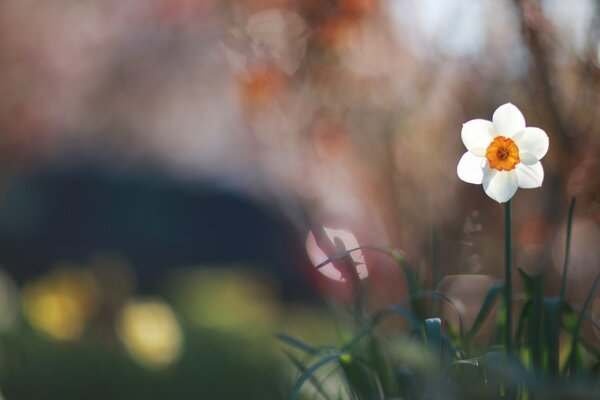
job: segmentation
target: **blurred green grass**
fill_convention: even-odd
[[[140,297],[132,291],[120,299],[110,298],[89,269],[72,267],[54,270],[25,285],[12,300],[17,315],[0,334],[0,392],[8,399],[130,399],[134,398],[157,399],[173,398],[182,399],[274,399],[286,397],[285,389],[295,374],[273,333],[282,330],[291,332],[305,340],[329,340],[335,337],[335,328],[321,306],[280,303],[275,286],[251,270],[224,268],[191,268],[175,270],[164,282],[164,296]],[[82,302],[79,296],[84,292],[87,302]],[[85,305],[85,310],[72,305]],[[126,276],[125,270],[116,276]],[[68,328],[71,323],[78,329]]]

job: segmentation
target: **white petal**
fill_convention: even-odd
[[[523,136],[519,139],[515,141],[520,152],[526,152],[534,155],[538,160],[544,157],[548,150],[549,144],[549,139],[546,133],[540,128],[529,127],[525,129]]]
[[[541,186],[544,178],[544,171],[541,163],[539,161],[531,165],[527,165],[520,163],[516,166],[516,170],[518,177],[518,186],[521,188],[536,188]]]
[[[460,179],[468,183],[477,184],[481,184],[483,179],[482,158],[474,155],[470,152],[466,152],[461,158],[458,164],[457,169],[457,173]]]
[[[516,171],[498,171],[487,168],[484,169],[483,186],[484,190],[488,196],[499,203],[503,203],[511,199],[518,189],[518,177]]]
[[[516,134],[525,129],[525,120],[522,114],[517,107],[510,103],[508,103],[499,107],[493,114],[493,125],[500,136],[511,137]]]
[[[475,119],[467,122],[462,126],[461,137],[465,146],[468,150],[478,154],[482,152],[485,153],[485,150],[489,145],[497,134],[491,121],[480,119]]]
[[[525,130],[520,130],[511,137],[513,141],[517,142],[518,141],[522,138],[525,132]],[[526,127],[525,129],[527,129]]]
[[[530,153],[524,152],[519,152],[519,156],[521,163],[528,165],[531,165],[536,163],[539,162],[538,158],[534,155]]]

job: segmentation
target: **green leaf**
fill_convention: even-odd
[[[587,312],[598,284],[600,280],[600,274],[598,274],[595,279],[590,290],[587,295],[583,306],[579,313],[578,319],[574,329],[571,333],[572,338],[570,354],[568,360],[566,367],[568,373],[574,372],[577,368],[576,362],[577,360],[577,346],[580,332],[582,324]]]
[[[449,364],[446,375],[448,377],[452,376],[458,385],[463,388],[465,398],[473,398],[477,399],[481,398],[485,398],[485,379],[484,372],[478,360],[472,359],[474,360],[456,360]]]
[[[372,334],[369,341],[369,352],[371,363],[378,376],[382,386],[384,393],[386,397],[396,397],[399,395],[398,388],[394,379],[392,369],[384,356],[378,339]]]
[[[598,348],[589,343],[581,338],[580,337],[578,341],[582,346],[584,348],[595,357],[600,363],[600,348]]]
[[[466,339],[467,343],[470,343],[474,338],[485,321],[493,307],[498,296],[502,291],[504,287],[500,282],[492,284],[485,297],[481,307],[470,330],[467,334]]]
[[[561,303],[559,298],[543,298],[543,306],[545,313],[545,347],[548,357],[548,373],[552,376],[557,376],[559,369],[559,354],[560,344],[559,340],[560,330],[560,325]]]
[[[419,291],[419,279],[417,274],[411,267],[405,254],[401,250],[386,246],[363,245],[358,247],[337,252],[315,267],[319,269],[330,263],[341,260],[351,255],[351,253],[360,250],[371,250],[386,254],[390,257],[401,267],[409,293],[413,310],[420,317],[421,312],[418,300],[418,296],[416,295]]]
[[[396,378],[399,383],[400,388],[403,399],[411,400],[415,400],[420,398],[417,393],[417,388],[416,386],[417,378],[414,374],[409,368],[402,367],[397,370]]]
[[[313,385],[321,396],[327,400],[332,400],[332,399],[323,388],[321,382],[313,375],[309,376],[309,380]],[[305,373],[307,369],[303,363],[290,353],[286,351],[283,352],[287,357],[294,365],[300,372],[301,374]]]
[[[525,333],[525,327],[528,326],[529,320],[531,316],[532,300],[528,300],[523,306],[520,313],[517,325],[515,339],[515,344],[517,348],[521,348],[521,344],[527,343],[527,339]]]
[[[375,316],[376,321],[378,322],[384,317],[391,314],[395,314],[400,316],[404,318],[410,325],[413,331],[419,331],[421,328],[421,324],[417,318],[414,313],[407,309],[401,304],[395,304],[385,308],[381,313]]]
[[[359,246],[359,247],[348,249],[340,250],[316,266],[315,269],[319,269],[330,263],[338,261],[346,258],[350,256],[353,252],[366,249],[374,249],[374,246]]]
[[[522,279],[525,287],[525,291],[528,299],[530,299],[533,297],[533,293],[534,285],[535,278],[527,274],[523,269],[519,268],[518,267],[518,272]]]
[[[425,320],[425,328],[426,340],[427,346],[431,352],[433,354],[437,357],[442,358],[442,335],[441,318],[430,318]]]
[[[461,341],[464,340],[464,315],[460,307],[456,305],[456,304],[451,298],[447,296],[443,293],[438,291],[433,291],[431,295],[435,298],[439,298],[443,300],[454,309],[458,317],[459,321],[459,337]]]
[[[401,268],[404,274],[404,277],[408,288],[409,294],[411,301],[411,305],[415,314],[417,315],[419,319],[422,314],[418,300],[417,294],[419,291],[419,280],[417,275],[410,265],[406,256],[402,251],[395,249],[389,249],[388,253],[397,263]]]
[[[404,307],[404,302],[391,305],[385,308],[374,315],[368,323],[356,334],[352,338],[348,343],[344,345],[342,349],[346,351],[351,349],[364,338],[368,336],[379,323],[391,315],[398,315],[404,318],[410,325],[414,332],[419,332],[421,328],[421,325],[419,321],[412,312]]]
[[[542,360],[543,352],[541,344],[542,342],[542,326],[543,304],[543,297],[542,280],[541,276],[536,276],[533,280],[533,286],[531,304],[531,312],[527,332],[527,345],[531,348],[532,364],[536,369],[540,369],[542,366]],[[559,321],[561,313],[559,309],[558,314]]]
[[[321,358],[310,367],[305,370],[296,382],[291,391],[290,399],[297,399],[299,394],[300,390],[306,381],[314,378],[314,374],[321,368],[330,363],[338,360],[340,356],[340,353],[335,353]]]
[[[486,390],[487,394],[485,398],[494,399],[502,399],[501,393],[503,387],[502,366],[504,362],[504,358],[502,354],[497,352],[489,352],[484,355],[484,360],[486,380]]]
[[[284,334],[277,334],[276,337],[280,340],[291,346],[304,352],[313,355],[318,353],[319,349],[315,348],[296,339]]]
[[[348,384],[352,392],[360,399],[372,399],[376,400],[380,398],[380,392],[377,384],[367,364],[357,357],[349,353],[345,353],[339,356],[339,361],[346,378]]]

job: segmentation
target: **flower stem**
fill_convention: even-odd
[[[566,292],[566,287],[568,276],[568,270],[570,254],[570,249],[573,217],[577,198],[573,197],[570,204],[567,223],[567,227],[566,244],[562,278],[560,290],[560,299],[561,305],[564,304]]]
[[[505,297],[505,308],[506,312],[505,331],[505,341],[507,353],[512,356],[512,285],[511,256],[511,202],[510,200],[505,203]]]

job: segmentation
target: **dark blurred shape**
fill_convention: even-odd
[[[284,288],[284,293],[288,298],[303,297],[311,294],[305,273],[307,261],[303,246],[303,238],[299,238],[289,222],[274,211],[267,211],[253,200],[210,182],[175,181],[148,173],[136,172],[115,174],[106,170],[90,167],[74,169],[12,174],[7,180],[0,198],[0,261],[18,282],[26,280],[47,269],[54,263],[65,260],[85,264],[94,256],[101,253],[119,253],[131,263],[143,291],[153,290],[167,268],[197,265],[222,265],[245,264],[265,270]]]

